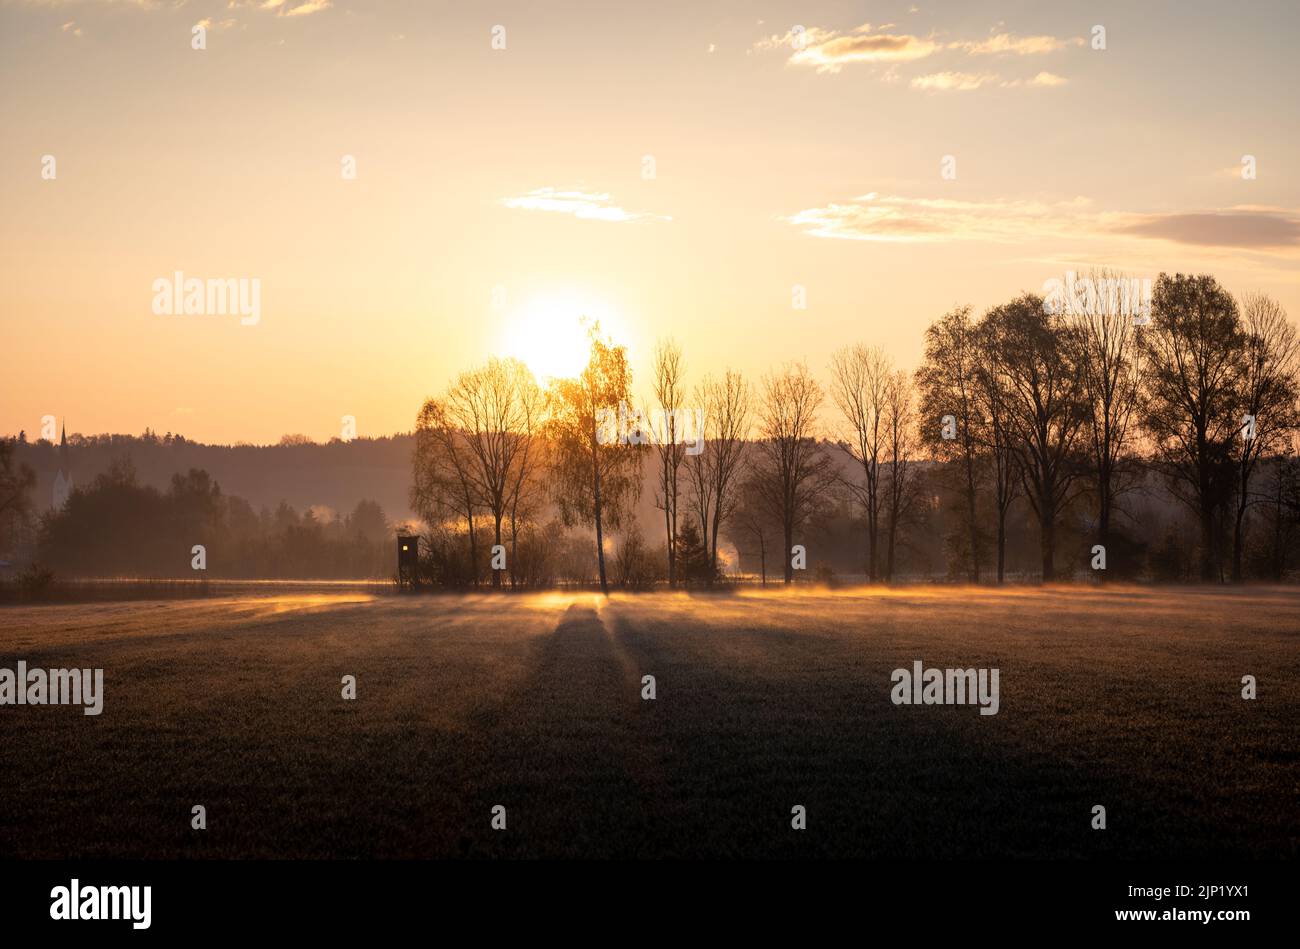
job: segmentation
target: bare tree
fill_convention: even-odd
[[[739,373],[728,370],[721,380],[706,379],[699,388],[705,419],[704,431],[697,434],[705,439],[704,444],[695,446],[696,457],[709,456],[706,465],[712,501],[712,522],[705,540],[708,545],[711,569],[710,578],[718,575],[718,546],[720,531],[735,512],[738,502],[737,476],[750,429],[751,396],[749,384]]]
[[[1171,491],[1198,516],[1201,537],[1200,576],[1206,582],[1222,577],[1222,551],[1214,516],[1226,502],[1232,487],[1231,442],[1241,425],[1240,394],[1244,340],[1238,309],[1231,296],[1210,275],[1159,275],[1152,295],[1152,322],[1138,331],[1145,366],[1141,409],[1143,425],[1152,442],[1154,463],[1166,474]]]
[[[519,360],[494,358],[483,368],[461,374],[450,387],[445,400],[448,422],[462,434],[460,441],[467,450],[466,472],[473,492],[492,521],[494,545],[503,549],[503,525],[512,509],[512,500],[516,499],[521,463],[533,437],[524,400],[526,387],[537,388],[530,371]],[[492,570],[492,586],[498,588],[502,585],[502,571]]]
[[[1072,496],[1072,487],[1080,472],[1075,448],[1086,416],[1078,362],[1078,348],[1062,315],[1046,313],[1041,296],[1026,294],[1011,302],[991,309],[984,320],[996,357],[995,366],[1008,399],[1006,416],[1018,460],[1017,468],[1026,496],[1039,521],[1043,582],[1055,580],[1055,548],[1057,523]]]
[[[519,570],[519,540],[522,529],[542,510],[546,497],[546,486],[541,474],[548,468],[549,456],[547,443],[543,435],[549,396],[537,383],[525,366],[517,376],[519,407],[518,417],[520,442],[509,488],[510,575],[512,588],[518,586],[524,573]]]
[[[975,381],[982,356],[969,305],[954,309],[930,325],[925,332],[925,359],[915,376],[921,393],[922,419],[921,437],[941,460],[960,460],[964,472],[967,522],[971,552],[970,580],[977,584],[980,578],[981,547],[976,507],[980,446],[977,434],[977,408]],[[950,437],[943,419],[950,416],[955,429]]]
[[[824,399],[823,391],[802,363],[795,363],[765,378],[759,414],[759,435],[756,470],[761,492],[770,510],[779,514],[784,540],[784,583],[789,584],[793,579],[791,553],[795,531],[805,523],[834,481],[833,462],[818,441],[817,416]]]
[[[715,502],[714,483],[714,458],[707,448],[704,452],[686,455],[685,462],[687,485],[688,508],[692,518],[697,525],[702,525],[703,542],[707,551],[709,526],[713,521],[713,507]],[[707,401],[702,386],[697,386],[694,392],[694,400],[702,405]],[[706,415],[706,431],[708,424]]]
[[[633,519],[624,532],[623,539],[615,554],[613,564],[616,584],[625,588],[643,588],[651,585],[655,571],[652,566],[651,558],[639,525]]]
[[[664,513],[667,542],[667,563],[669,586],[675,586],[677,578],[676,565],[679,489],[679,472],[685,456],[685,446],[680,428],[680,414],[682,407],[684,369],[680,347],[673,340],[660,341],[655,351],[654,364],[654,393],[658,406],[658,426],[654,433],[659,462],[656,504]]]
[[[1300,392],[1300,345],[1295,328],[1289,323],[1284,307],[1263,294],[1250,294],[1243,300],[1244,359],[1240,381],[1241,429],[1232,444],[1236,473],[1236,502],[1233,537],[1232,576],[1234,581],[1242,580],[1244,523],[1248,507],[1257,500],[1251,493],[1251,480],[1260,459],[1278,453],[1289,444],[1300,423],[1296,400]]]
[[[639,445],[644,433],[621,432],[620,409],[628,404],[631,379],[625,348],[600,338],[598,325],[590,331],[590,358],[579,378],[555,381],[555,401],[546,427],[554,450],[552,470],[554,497],[565,525],[588,524],[594,527],[599,577],[602,592],[609,593],[603,535],[606,528],[619,529],[631,513],[631,505],[641,490]]]
[[[1135,316],[1127,294],[1119,291],[1131,283],[1130,279],[1104,269],[1090,272],[1086,286],[1092,290],[1083,301],[1067,301],[1067,318],[1078,347],[1078,361],[1087,413],[1087,439],[1097,500],[1096,542],[1109,548],[1112,520],[1117,499],[1130,485],[1129,442],[1136,418],[1141,370]]]
[[[886,437],[884,421],[892,368],[889,358],[881,349],[858,344],[837,351],[831,359],[831,394],[844,419],[840,441],[844,449],[862,469],[863,481],[845,480],[846,485],[865,510],[867,523],[867,578],[874,583],[878,576],[878,542],[879,532],[881,465],[880,457]]]
[[[1271,535],[1268,554],[1269,574],[1274,581],[1282,581],[1288,567],[1290,554],[1295,548],[1297,538],[1300,534],[1300,459],[1295,458],[1295,437],[1293,434],[1278,450],[1272,461],[1265,493]]]
[[[917,442],[913,387],[909,374],[901,370],[890,374],[885,395],[885,431],[888,466],[885,484],[885,507],[887,536],[885,580],[893,582],[895,570],[895,559],[900,526],[910,514],[916,497],[916,482],[913,457]]]
[[[471,454],[462,431],[451,420],[445,399],[430,399],[425,402],[417,419],[413,457],[412,507],[436,533],[449,523],[464,521],[467,529],[470,562],[468,573],[473,584],[477,586],[479,579],[475,515],[480,503],[473,479]]]
[[[766,586],[766,566],[768,553],[782,529],[779,518],[775,516],[766,492],[763,477],[758,469],[752,467],[750,473],[739,485],[739,501],[735,515],[735,520],[743,534],[757,546],[759,554],[761,585]],[[751,456],[757,453],[757,447],[751,444],[745,447],[745,454]]]
[[[997,369],[997,335],[986,317],[977,327],[977,341],[981,354],[976,372],[973,390],[976,408],[972,425],[975,437],[991,468],[993,497],[996,517],[996,580],[1000,585],[1005,579],[1007,530],[1006,521],[1011,506],[1021,493],[1021,479],[1015,435],[1011,428],[1009,414],[1012,403],[1005,381]]]

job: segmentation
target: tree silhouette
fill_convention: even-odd
[[[859,344],[836,351],[831,363],[831,394],[844,419],[839,444],[862,470],[862,483],[846,478],[844,483],[860,504],[866,516],[867,536],[866,572],[868,580],[874,582],[878,576],[878,545],[882,497],[881,493],[882,457],[888,437],[885,419],[893,364],[883,350]]]
[[[1001,382],[999,387],[1007,396],[1007,418],[1018,462],[1017,469],[1027,498],[1039,521],[1042,578],[1045,583],[1055,579],[1055,547],[1057,526],[1081,469],[1076,447],[1086,417],[1076,337],[1059,314],[1048,314],[1039,295],[1026,294],[1007,304],[992,308],[985,318],[993,363]]]
[[[639,495],[641,485],[639,448],[645,433],[620,431],[620,408],[630,404],[631,377],[625,348],[600,338],[598,324],[589,330],[590,350],[588,362],[578,379],[558,379],[553,386],[555,397],[546,430],[553,448],[552,473],[553,496],[565,525],[586,524],[594,528],[599,580],[602,592],[609,592],[603,539],[606,528],[618,529],[630,514],[630,505]]]
[[[1236,303],[1212,276],[1159,275],[1153,291],[1151,324],[1141,327],[1139,341],[1146,364],[1142,390],[1142,420],[1153,447],[1153,462],[1165,473],[1171,492],[1187,504],[1197,517],[1200,528],[1200,579],[1209,582],[1222,577],[1222,550],[1215,517],[1226,503],[1232,487],[1231,443],[1242,425],[1241,381],[1245,340]]]
[[[1232,580],[1241,581],[1243,573],[1244,522],[1248,508],[1259,499],[1251,493],[1251,481],[1260,460],[1286,448],[1300,425],[1297,400],[1300,395],[1300,346],[1295,328],[1288,322],[1285,310],[1275,301],[1261,294],[1247,295],[1242,308],[1244,337],[1242,372],[1239,379],[1242,426],[1232,444],[1236,476],[1235,482],[1236,500],[1233,529]]]
[[[686,446],[683,441],[684,433],[679,430],[683,396],[683,381],[684,369],[680,347],[673,340],[663,340],[655,349],[653,389],[657,406],[654,417],[658,424],[653,431],[655,444],[659,459],[656,503],[664,512],[669,587],[676,585],[676,540],[678,524],[679,484],[680,469],[685,457]]]
[[[978,471],[980,448],[976,430],[978,406],[976,401],[975,384],[981,353],[969,305],[952,309],[925,330],[925,353],[923,362],[916,374],[917,384],[921,391],[921,437],[937,458],[948,461],[959,460],[962,467],[966,505],[965,524],[969,536],[970,560],[969,575],[971,582],[978,583],[980,578],[981,548],[977,504]],[[947,437],[942,419],[950,415],[957,426],[952,438]]]
[[[765,379],[759,415],[759,440],[756,446],[756,466],[757,484],[769,510],[779,517],[784,539],[784,581],[787,585],[793,581],[791,554],[795,531],[805,524],[836,479],[831,459],[817,439],[818,413],[824,399],[823,391],[802,363],[793,363]]]

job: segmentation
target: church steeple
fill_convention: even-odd
[[[52,507],[56,510],[61,509],[67,501],[73,487],[72,479],[68,462],[68,451],[66,435],[66,418],[63,424],[59,445],[59,467],[54,482],[52,493]]]

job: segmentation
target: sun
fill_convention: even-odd
[[[518,308],[507,322],[502,350],[508,355],[523,361],[542,382],[554,378],[569,378],[577,376],[586,365],[589,353],[588,327],[594,322],[599,322],[603,333],[609,333],[615,316],[609,306],[602,301],[577,294],[548,294],[529,299]]]

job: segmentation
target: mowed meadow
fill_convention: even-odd
[[[917,588],[597,596],[590,593],[397,597],[353,593],[0,608],[0,666],[104,668],[104,713],[90,718],[77,707],[0,706],[0,857],[130,857],[371,858],[522,857],[789,857],[960,858],[1295,857],[1299,850],[1300,594],[1281,588]],[[1000,712],[981,717],[976,706],[894,706],[889,674],[917,660],[928,666],[1000,668]],[[1107,830],[1089,827],[1095,803],[1107,807]],[[191,807],[206,807],[208,829],[191,830]],[[792,806],[807,807],[807,830],[791,829]],[[1258,679],[1258,699],[1242,700],[1241,677]],[[343,675],[357,676],[357,699],[341,698]],[[506,830],[491,829],[491,808],[506,806]],[[655,676],[657,698],[643,701],[641,678]]]

